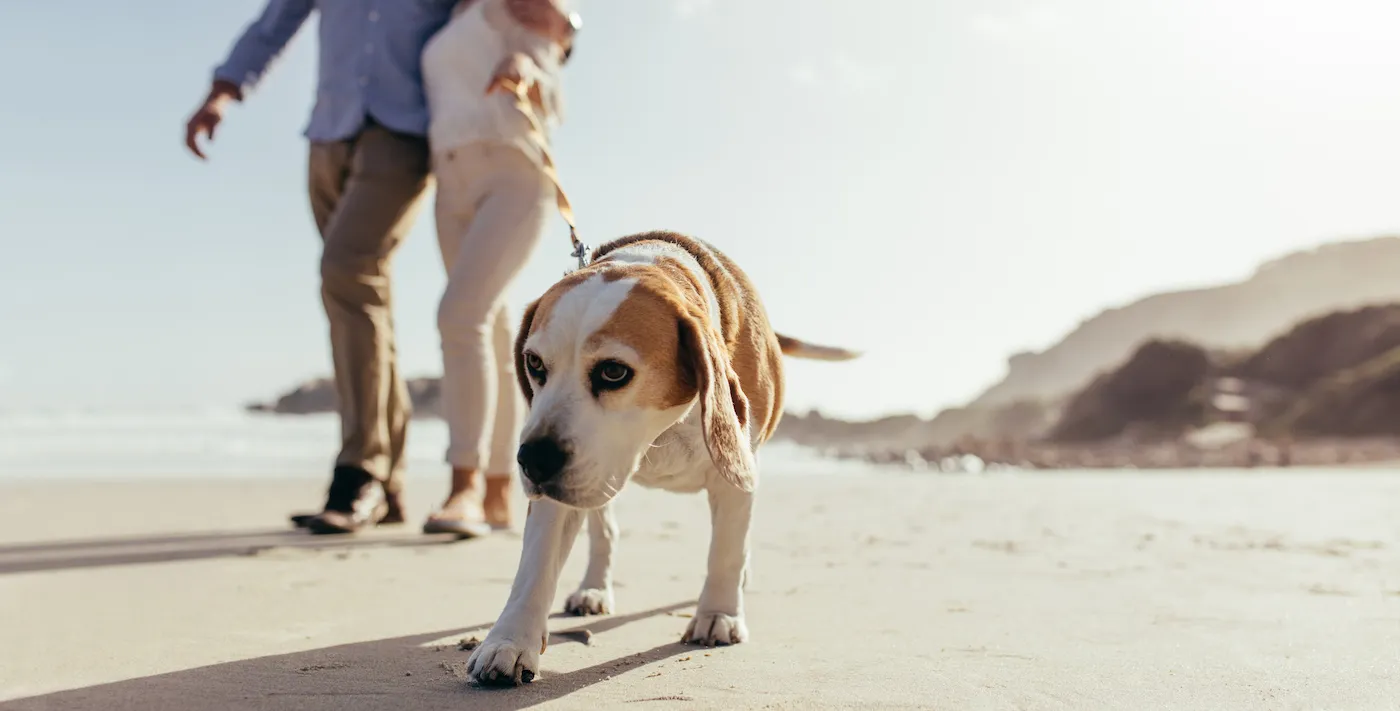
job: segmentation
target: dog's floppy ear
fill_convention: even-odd
[[[743,491],[752,492],[756,485],[755,462],[750,441],[748,401],[732,368],[721,338],[703,317],[692,312],[681,316],[678,322],[680,345],[680,361],[694,377],[698,393],[704,439],[713,463],[726,480]]]
[[[529,304],[524,313],[514,344],[514,363],[518,384],[528,405],[532,403],[533,389],[528,370],[525,364],[523,351],[525,342],[529,335],[539,304],[538,300]]]

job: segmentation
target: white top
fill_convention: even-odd
[[[533,77],[543,98],[544,108],[534,107],[546,134],[560,119],[559,74],[562,54],[554,42],[523,27],[510,14],[503,0],[473,0],[465,11],[458,12],[425,46],[422,57],[422,68],[430,121],[428,138],[433,152],[439,153],[478,141],[488,141],[517,146],[538,163],[541,159],[538,147],[526,137],[532,127],[515,105],[514,94],[498,91],[487,97],[485,91],[495,69],[503,59],[517,52],[530,56],[536,66]]]

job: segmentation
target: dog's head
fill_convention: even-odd
[[[721,474],[740,489],[752,490],[754,465],[748,426],[748,405],[730,361],[727,348],[712,323],[703,285],[647,265],[615,265],[569,275],[527,308],[515,345],[515,363],[520,386],[530,406],[518,455],[526,491],[533,498],[545,496],[570,506],[595,509],[611,500],[635,471],[658,436],[699,406],[707,451]]]

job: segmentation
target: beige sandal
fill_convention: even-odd
[[[442,513],[438,512],[430,516],[424,524],[423,529],[424,534],[453,534],[465,539],[484,537],[490,535],[494,530],[492,526],[483,521],[471,521],[466,519],[445,517]]]

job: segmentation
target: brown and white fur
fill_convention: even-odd
[[[566,601],[565,610],[580,615],[612,612],[611,555],[619,531],[610,503],[630,478],[643,486],[684,493],[707,492],[713,518],[707,577],[683,640],[707,645],[740,643],[747,639],[742,590],[747,575],[749,526],[757,477],[755,449],[771,437],[782,414],[784,380],[782,355],[844,361],[855,353],[806,343],[774,333],[755,288],[737,265],[706,243],[674,233],[654,232],[621,238],[595,250],[590,265],[566,276],[526,310],[516,343],[515,360],[520,386],[530,406],[519,455],[525,490],[530,498],[521,561],[505,610],[468,662],[470,676],[479,683],[514,684],[534,679],[547,639],[547,621],[562,566],[586,518],[589,532],[589,560],[582,585]]]

